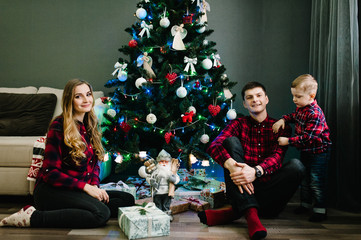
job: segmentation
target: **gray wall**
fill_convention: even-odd
[[[88,80],[96,90],[111,91],[103,86],[110,77],[119,55],[118,48],[130,41],[130,36],[123,30],[136,21],[134,14],[138,1],[134,0],[0,0],[0,87],[43,86],[62,88],[69,79],[79,77]],[[209,28],[216,30],[209,38],[217,43],[216,48],[220,54],[222,63],[226,66],[228,78],[239,83],[231,92],[238,93],[246,81],[260,81],[266,85],[270,101],[268,108],[271,116],[278,117],[294,108],[289,90],[290,82],[297,76],[308,71],[311,0],[208,0],[212,10],[208,14]],[[239,94],[234,105],[240,112],[245,113]]]

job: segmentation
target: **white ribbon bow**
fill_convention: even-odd
[[[217,67],[220,66],[221,66],[220,59],[220,55],[219,54],[215,54],[213,52],[211,56],[214,60],[213,66]]]
[[[124,69],[128,66],[127,65],[126,63],[122,64],[121,65],[118,61],[114,66],[114,68],[116,68],[114,72],[112,73],[113,77],[118,71],[118,79],[122,74],[122,70],[126,70]]]
[[[143,36],[146,31],[147,35],[147,38],[150,38],[150,29],[153,29],[153,25],[149,24],[151,25],[146,24],[146,22],[144,21],[141,22],[141,27],[142,29],[140,33],[139,34],[140,37],[144,37]]]
[[[196,71],[194,65],[195,64],[197,64],[197,58],[189,58],[185,56],[184,59],[184,63],[188,63],[187,64],[184,70],[186,72],[190,71],[189,70],[189,66],[191,69],[191,73],[197,72]]]
[[[157,208],[154,203],[155,202],[149,202],[148,204],[143,207],[141,206],[130,207],[133,208],[129,211],[127,212],[136,212],[141,210],[145,210],[147,213],[147,210],[152,210],[157,209]],[[152,217],[148,216],[147,215],[148,221],[148,236],[151,236],[152,234]],[[125,212],[123,212],[120,217],[119,220],[119,221],[120,228],[123,222],[122,221],[123,216],[127,213]]]

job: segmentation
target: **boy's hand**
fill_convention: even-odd
[[[289,144],[289,138],[285,137],[279,137],[278,140],[279,145],[281,146],[285,146]]]
[[[284,119],[281,119],[279,120],[275,123],[273,124],[272,128],[274,133],[278,133],[280,127],[282,127],[283,130],[285,126],[285,122]]]

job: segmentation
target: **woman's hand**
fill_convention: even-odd
[[[89,195],[99,200],[100,201],[107,203],[109,202],[109,196],[105,190],[99,188],[95,185],[86,184],[83,190]]]

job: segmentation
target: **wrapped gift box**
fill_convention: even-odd
[[[207,178],[199,176],[194,176],[190,177],[188,182],[182,186],[185,188],[191,190],[201,190],[207,188],[209,182],[211,181],[207,179]]]
[[[188,182],[189,178],[192,177],[193,174],[189,172],[186,168],[182,168],[178,169],[177,173],[180,178],[180,180],[178,184],[178,185],[182,185]]]
[[[198,212],[206,210],[210,208],[210,203],[207,202],[202,200],[191,197],[187,197],[189,198],[185,198],[181,200],[186,201],[190,203],[190,209]]]
[[[206,177],[206,170],[204,169],[194,169],[194,176],[205,177]]]
[[[119,208],[118,217],[119,226],[128,238],[129,239],[134,239],[152,237],[162,236],[166,236],[170,234],[170,217],[155,206],[154,203],[148,203],[145,207],[137,206],[129,207],[125,207]],[[141,213],[144,212],[144,214]]]
[[[212,188],[210,189],[205,189],[201,191],[200,195],[200,199],[210,203],[210,208],[218,208],[223,206],[226,202],[225,191],[222,189],[218,189]]]
[[[184,198],[193,197],[199,199],[200,197],[200,190],[190,190],[183,187],[180,187],[176,189],[174,199],[176,200],[180,200]]]
[[[226,188],[225,182],[223,182],[216,180],[212,178],[207,178],[208,182],[206,186],[207,189],[214,189],[214,191],[223,190],[227,189]]]
[[[113,190],[127,192],[131,194],[136,198],[136,187],[132,185],[128,185],[121,181],[119,181],[116,183],[112,182],[104,184],[100,184],[100,188],[106,190]]]
[[[172,214],[176,214],[179,213],[184,212],[190,209],[190,203],[186,201],[174,200],[172,200],[170,207]]]
[[[199,176],[193,176],[192,178],[191,176],[188,182],[189,183],[184,184],[183,187],[192,190],[200,190],[213,188],[216,189],[221,189],[225,190],[225,182],[223,182],[216,180],[212,178],[203,177]]]

